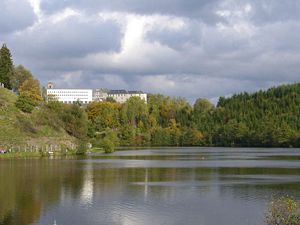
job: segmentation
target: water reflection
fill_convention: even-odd
[[[112,155],[97,155],[84,158],[56,159],[0,160],[0,224],[25,224],[68,224],[72,225],[91,224],[119,225],[150,224],[202,224],[206,225],[221,224],[250,224],[262,224],[265,206],[272,194],[291,194],[300,200],[300,175],[299,150],[281,149],[252,149],[189,148],[185,149],[130,151],[118,152]]]

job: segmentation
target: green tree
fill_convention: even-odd
[[[13,65],[12,56],[10,52],[10,51],[4,43],[2,47],[0,50],[0,82],[3,83],[6,88],[11,89],[10,77],[12,76],[13,72]]]
[[[105,152],[106,153],[110,153],[114,152],[115,148],[115,147],[119,145],[119,139],[116,132],[113,130],[109,128],[108,128],[104,130],[106,131],[101,132],[101,135],[95,139],[93,143],[94,145],[95,146],[103,148],[103,149]]]
[[[148,124],[148,110],[147,106],[143,100],[142,100],[138,97],[130,97],[123,105],[121,111],[122,121],[124,124],[128,123],[132,126],[137,127],[138,124],[141,120],[144,124],[144,125]]]
[[[105,101],[113,103],[116,103],[116,100],[112,97],[107,97]]]
[[[199,114],[207,112],[213,109],[214,107],[214,106],[209,100],[201,98],[197,99],[194,105],[194,112],[197,114]]]
[[[119,109],[120,107],[118,103],[106,102],[94,102],[90,104],[89,104],[86,110],[88,117],[92,122],[94,127],[95,127],[96,131],[101,131],[107,128],[115,128],[119,126]]]
[[[33,77],[32,73],[28,70],[22,65],[19,65],[15,67],[14,68],[11,78],[10,76],[10,81],[12,89],[18,91],[20,87],[23,83],[25,81],[29,79],[33,79]]]
[[[84,110],[79,106],[75,104],[70,104],[72,105],[64,105],[61,114],[60,112],[60,117],[63,122],[63,125],[66,132],[70,135],[75,137],[79,139],[85,139],[87,136],[87,132],[88,130],[87,125],[88,123],[87,116]]]

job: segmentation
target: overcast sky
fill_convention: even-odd
[[[253,91],[284,83],[300,82],[300,0],[294,0],[161,0],[0,0],[0,43],[6,43],[12,52],[15,64],[22,64],[33,72],[43,85],[52,80],[57,87],[127,89],[185,97],[192,102],[199,97],[206,97],[215,102],[219,96],[225,96],[244,91]]]

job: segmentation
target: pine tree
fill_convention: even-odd
[[[4,43],[2,47],[0,50],[0,82],[3,83],[6,88],[11,89],[10,78],[13,72],[13,64],[12,57],[10,51]]]

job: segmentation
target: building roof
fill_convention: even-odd
[[[125,90],[110,90],[109,89],[108,94],[127,94],[127,91]]]
[[[144,94],[144,92],[140,91],[128,91],[129,94]]]
[[[110,90],[106,93],[111,94],[144,94],[144,92],[140,91],[133,91],[119,90]]]

